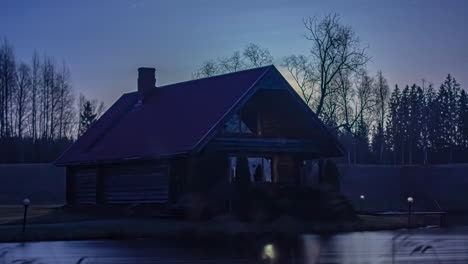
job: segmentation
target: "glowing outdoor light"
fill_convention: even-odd
[[[411,224],[411,209],[412,205],[414,202],[414,201],[413,197],[409,196],[407,199],[408,205],[408,228]]]
[[[360,199],[359,204],[359,209],[362,213],[363,210],[365,198],[365,195],[363,194],[361,194],[359,198]]]
[[[276,252],[275,248],[273,244],[266,244],[263,249],[262,255],[262,259],[270,261],[273,261],[276,257]]]
[[[30,200],[27,198],[26,197],[23,201],[24,210],[23,225],[22,231],[25,232],[26,222],[27,214],[27,210],[30,204]]]

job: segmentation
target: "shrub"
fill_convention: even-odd
[[[325,164],[324,173],[324,179],[323,184],[325,184],[329,186],[335,191],[340,191],[340,174],[338,169],[334,161],[332,160],[327,160]]]

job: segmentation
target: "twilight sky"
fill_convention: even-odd
[[[438,86],[449,72],[464,86],[468,86],[468,1],[462,0],[344,0],[270,1],[248,0],[224,1],[219,0],[177,1],[126,0],[100,1],[7,1],[1,4],[0,27],[0,37],[5,37],[13,44],[18,59],[29,62],[34,50],[54,57],[58,63],[65,60],[71,71],[73,84],[77,92],[92,98],[98,98],[104,101],[108,108],[122,93],[136,90],[137,68],[141,66],[157,67],[157,86],[191,79],[191,74],[204,60],[227,56],[253,42],[269,49],[275,58],[275,64],[279,66],[283,57],[292,54],[308,54],[309,43],[304,38],[303,16],[322,16],[331,12],[340,13],[343,23],[352,26],[364,45],[369,46],[368,53],[373,58],[367,69],[373,74],[381,69],[392,87],[396,84],[403,85],[421,82],[422,77]]]

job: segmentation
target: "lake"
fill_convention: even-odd
[[[329,237],[321,237],[314,235],[307,235],[303,236],[303,254],[304,263],[340,263],[344,264],[359,263],[449,263],[468,263],[468,228],[459,228],[450,229],[424,229],[392,231],[370,232],[360,232],[334,235]]]
[[[468,228],[461,227],[450,229],[426,229],[368,232],[359,232],[340,234],[330,236],[304,235],[299,240],[299,247],[289,248],[273,241],[260,246],[256,256],[241,254],[234,248],[230,248],[222,250],[207,246],[189,247],[176,245],[154,240],[132,240],[66,241],[15,243],[0,243],[0,264],[13,263],[40,263],[44,264],[91,263],[294,263],[341,263],[345,264],[360,263],[468,263]]]

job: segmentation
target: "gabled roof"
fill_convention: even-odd
[[[66,151],[56,161],[56,165],[66,165],[105,162],[120,160],[167,157],[199,150],[211,139],[218,127],[225,122],[230,115],[257,90],[279,80],[287,85],[294,94],[299,97],[284,79],[274,66],[268,66],[169,85],[155,88],[155,92],[142,104],[138,105],[138,92],[126,93]],[[335,140],[304,102],[299,100],[305,106],[327,135]],[[338,153],[342,152],[339,144],[335,141]],[[269,78],[262,78],[268,74]]]

